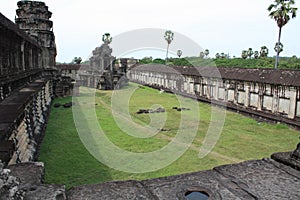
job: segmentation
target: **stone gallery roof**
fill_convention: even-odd
[[[4,28],[13,32],[17,35],[22,38],[26,41],[38,47],[40,47],[36,41],[32,39],[23,31],[19,29],[19,27],[7,18],[1,13],[0,14],[0,27],[2,27],[3,26]]]
[[[132,71],[137,71],[142,70],[152,72],[175,73],[186,75],[190,75],[206,77],[211,77],[227,79],[231,80],[244,81],[266,83],[278,85],[295,86],[300,86],[300,70],[296,70],[280,69],[277,70],[273,69],[265,69],[261,68],[257,69],[251,68],[242,68],[220,67],[189,67],[175,66],[169,67],[162,65],[149,64],[147,65],[140,65],[132,69]]]

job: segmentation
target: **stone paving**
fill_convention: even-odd
[[[196,172],[140,181],[131,180],[125,181],[114,181],[97,184],[77,186],[67,191],[63,185],[49,185],[43,184],[44,167],[42,163],[23,163],[9,166],[11,172],[11,176],[19,177],[20,183],[19,187],[25,194],[25,199],[63,199],[76,200],[87,199],[91,200],[106,199],[115,199],[130,200],[134,199],[167,200],[172,199],[185,200],[189,194],[198,192],[206,195],[211,199],[279,199],[300,199],[300,171],[286,163],[296,158],[292,157],[292,152],[280,153],[281,157],[276,160],[269,158],[265,158],[261,160],[252,160],[234,164],[219,166],[211,170]],[[285,155],[285,164],[281,163],[282,155]],[[276,157],[278,153],[271,155]]]

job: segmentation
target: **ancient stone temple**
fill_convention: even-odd
[[[112,38],[109,33],[105,33],[102,37],[103,44],[99,47],[95,48],[92,53],[93,54],[90,60],[90,65],[87,70],[86,67],[80,70],[79,78],[83,86],[91,87],[103,90],[108,90],[117,89],[121,87],[127,83],[126,73],[127,69],[127,63],[121,63],[121,66],[117,67],[115,64],[116,58],[110,54],[112,54],[112,48],[108,45],[112,42]]]
[[[17,17],[15,21],[19,28],[29,34],[30,37],[36,41],[40,45],[43,50],[41,54],[40,58],[44,67],[50,67],[55,66],[56,49],[55,38],[53,31],[53,23],[50,19],[53,14],[48,10],[48,6],[43,2],[35,1],[23,1],[25,0],[17,2],[18,8],[16,11]]]

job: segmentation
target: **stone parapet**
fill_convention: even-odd
[[[107,200],[115,199],[130,200],[136,199],[137,200],[145,199],[158,200],[166,200],[173,199],[184,200],[189,199],[188,196],[194,196],[194,198],[207,199],[248,199],[272,199],[276,200],[287,199],[300,199],[300,190],[299,186],[300,176],[300,171],[289,166],[269,158],[259,160],[244,161],[240,163],[220,166],[216,167],[211,170],[189,173],[166,177],[150,179],[141,181],[132,180],[124,181],[114,181],[97,184],[76,186],[67,191],[63,185],[48,185],[43,183],[44,171],[44,167],[43,163],[37,162],[30,162],[17,164],[8,166],[9,171],[3,170],[13,178],[9,178],[16,181],[9,187],[15,187],[13,194],[20,195],[29,200],[44,199],[60,199],[79,200],[83,199],[96,200],[100,199]],[[9,194],[0,189],[0,198]],[[7,175],[5,175],[3,184],[7,184]],[[4,179],[1,172],[0,178]]]
[[[51,80],[49,79],[39,79],[15,91],[0,103],[0,113],[6,113],[0,116],[0,142],[13,142],[15,147],[13,154],[11,154],[11,147],[9,146],[2,152],[7,152],[2,159],[5,158],[5,162],[9,162],[10,164],[30,161],[34,160],[39,145],[44,133],[44,129],[47,121],[50,106],[52,99],[51,93],[53,95]]]

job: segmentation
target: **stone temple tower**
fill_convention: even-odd
[[[17,3],[18,7],[16,11],[17,16],[15,21],[19,28],[29,34],[30,37],[36,40],[43,50],[41,57],[42,65],[46,68],[55,66],[56,60],[56,50],[55,37],[53,31],[53,23],[50,19],[53,14],[48,10],[48,6],[44,2],[34,1],[30,1],[22,0]]]

